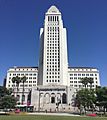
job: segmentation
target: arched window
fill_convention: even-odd
[[[55,93],[52,93],[51,96],[51,103],[55,103]]]
[[[22,95],[23,103],[25,100],[25,95]]]
[[[53,95],[51,98],[51,103],[55,103],[55,97]]]
[[[50,97],[49,93],[46,93],[44,96],[44,103],[48,104],[50,101]]]
[[[20,95],[17,95],[17,101],[20,101]]]
[[[63,93],[62,98],[62,104],[66,104],[67,102],[67,97],[66,93]]]

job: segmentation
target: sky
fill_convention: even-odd
[[[68,48],[68,60],[69,66],[74,67],[93,67],[98,68],[100,72],[100,78],[102,87],[103,86],[107,86],[107,0],[0,0],[0,85],[4,84],[3,83],[3,80],[6,75],[7,71],[10,67],[17,66],[38,66],[39,54],[39,47],[40,43],[39,36],[40,28],[43,27],[44,17],[45,14],[50,6],[53,5],[57,6],[60,11],[61,11],[64,23],[64,27],[68,28],[67,29],[67,33],[68,37],[67,36]]]

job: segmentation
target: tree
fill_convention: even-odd
[[[86,86],[89,82],[90,84],[90,90],[92,87],[92,83],[94,83],[93,78],[89,77],[83,77],[85,78],[81,78],[81,82],[85,87],[86,89]]]
[[[97,100],[96,105],[99,106],[99,110],[101,106],[102,107],[104,112],[104,114],[105,114],[107,106],[107,87],[97,87],[96,90],[96,96]]]
[[[89,77],[91,78],[88,78],[88,83],[90,83],[90,89],[92,89],[92,84],[94,83],[93,78]]]
[[[11,89],[8,89],[2,86],[0,86],[0,108],[4,109],[5,108],[14,108],[16,104],[16,100],[14,96],[13,98],[11,95],[12,91]]]
[[[86,77],[82,78],[81,77],[81,82],[85,87],[86,89],[86,85],[88,84],[88,78]]]
[[[12,78],[12,82],[15,84],[16,83],[17,90],[17,94],[18,96],[19,86],[20,81],[21,83],[21,78],[17,76]]]
[[[12,96],[11,95],[7,95],[3,97],[2,98],[0,104],[1,108],[6,109],[10,109],[15,108],[16,103],[16,99]]]
[[[15,94],[15,87],[16,77],[14,77],[12,78],[13,88],[13,94]]]
[[[7,95],[11,95],[12,91],[11,89],[8,89],[2,86],[0,86],[0,98],[1,98]]]
[[[75,104],[80,110],[80,115],[82,111],[81,108],[84,108],[86,114],[86,109],[91,109],[93,112],[95,101],[96,103],[96,98],[94,90],[90,90],[85,88],[86,89],[82,89],[78,91],[76,95]]]
[[[25,76],[21,78],[21,81],[23,84],[22,97],[22,103],[23,105],[24,97],[24,83],[26,82],[27,78],[26,76]]]
[[[17,76],[15,77],[16,79],[16,84],[17,90],[17,94],[18,96],[19,86],[20,81],[21,83],[21,78]]]

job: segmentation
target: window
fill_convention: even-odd
[[[22,95],[22,99],[24,103],[25,100],[25,95]]]
[[[90,76],[93,76],[93,74],[90,74]]]
[[[74,76],[77,76],[77,74],[74,74]]]
[[[67,102],[67,97],[66,93],[63,93],[62,98],[62,104],[66,104]]]
[[[89,76],[89,74],[86,74],[86,76]]]
[[[85,74],[82,74],[82,76],[85,76]]]
[[[29,81],[29,83],[32,83],[32,81]]]
[[[36,83],[36,81],[33,81],[33,83]]]
[[[70,76],[73,76],[73,74],[70,74]]]
[[[51,103],[55,103],[55,97],[53,95],[51,98]]]
[[[78,74],[78,76],[81,76],[81,74]]]
[[[94,75],[97,76],[97,74]]]
[[[74,81],[74,83],[77,83],[77,81]]]

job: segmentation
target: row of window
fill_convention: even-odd
[[[59,34],[47,34],[47,36],[48,40],[59,40]],[[55,38],[56,38],[57,39],[55,39]]]
[[[61,60],[58,58],[52,59],[48,59],[46,60],[51,62],[52,60],[52,62]],[[50,56],[53,58],[54,58],[54,57],[55,56]],[[46,63],[49,64],[49,62]],[[51,64],[51,63],[50,62],[50,64]]]
[[[26,77],[26,79],[37,79],[37,77]],[[9,77],[9,80],[13,79],[11,78],[13,77]]]
[[[83,77],[70,77],[70,79],[81,79]],[[95,80],[97,80],[97,77],[95,77]]]
[[[25,81],[25,83],[36,83],[36,81]],[[11,81],[8,82],[11,83]]]
[[[31,69],[33,68],[29,69],[19,69],[21,68],[17,69],[19,68],[16,69],[16,68],[13,70],[17,71],[17,70],[20,71],[24,71],[28,70],[26,71],[31,70],[29,71],[38,70],[36,69]]]
[[[52,37],[49,38],[48,36],[47,41],[53,41],[51,42],[55,41],[59,41],[59,37],[50,38]]]
[[[60,71],[60,69],[59,68],[55,69],[57,68],[53,69],[48,69],[47,67],[47,71]]]
[[[59,66],[53,65],[49,65],[51,66],[47,65],[48,70],[49,69],[54,68],[52,69],[57,68],[61,67],[58,65]]]
[[[52,64],[50,65],[59,65],[59,62],[53,61],[48,63]],[[47,60],[48,60],[48,59],[47,58]]]
[[[47,72],[47,74],[61,74],[58,72]]]
[[[86,68],[69,68],[69,70],[74,71],[93,71],[93,72],[97,71],[97,69],[89,68],[90,69]]]
[[[55,52],[55,54],[60,54],[59,53],[59,50],[53,50],[55,49],[51,50],[47,50],[47,52],[52,52],[50,53]],[[58,53],[57,53],[57,52],[58,52]]]
[[[60,76],[47,76],[47,78],[60,78]]]
[[[54,47],[56,46],[52,47],[47,47],[47,49],[55,49],[59,50],[59,47]]]
[[[10,73],[9,76],[13,76],[11,75],[16,76],[29,76],[27,75],[32,76],[37,76],[37,74],[33,73],[35,74],[20,74],[12,73],[14,74]]]
[[[81,81],[70,81],[70,83],[81,83]],[[96,83],[98,83],[97,80]]]
[[[47,25],[50,26],[48,27],[55,26],[56,28],[56,25],[59,26],[59,22],[53,21],[55,22],[48,21]]]
[[[48,80],[45,82],[60,82],[60,80]]]
[[[59,31],[59,27],[55,27],[51,26],[46,29],[49,31]]]
[[[48,40],[47,43],[57,43],[58,45],[59,41],[53,41],[55,40],[51,41]]]
[[[57,53],[47,53],[47,55],[52,55],[53,59],[54,58],[58,57],[59,59],[59,54]]]
[[[51,35],[59,35],[59,32],[49,32],[46,34]]]
[[[37,84],[32,84],[28,85],[24,85],[24,87],[30,87],[37,86]],[[11,87],[10,83],[8,86],[9,87]],[[11,86],[14,87],[14,85]],[[19,86],[22,87],[22,85]]]
[[[83,85],[73,85],[71,84],[70,86],[80,88],[85,86]],[[96,87],[95,86],[97,87],[97,85],[92,85],[92,87]],[[87,85],[87,87],[90,87],[90,85]]]
[[[59,44],[47,44],[47,46],[59,46]]]
[[[93,76],[95,75],[93,74],[70,74],[70,76]],[[98,75],[96,74],[95,74],[96,77]]]

